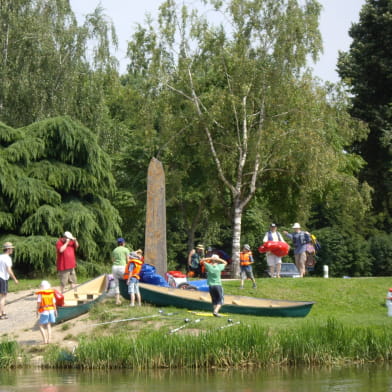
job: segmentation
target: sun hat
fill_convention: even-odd
[[[41,288],[45,290],[49,289],[51,286],[49,282],[45,280],[43,280],[40,285],[40,289]]]
[[[245,244],[243,247],[244,249],[249,250],[251,249],[250,246],[251,245]]]
[[[293,223],[295,224],[291,227],[294,229],[300,229],[301,227],[299,223]]]
[[[214,253],[211,257],[211,259],[219,259],[219,255],[215,254]]]
[[[72,240],[76,239],[75,238],[72,234],[71,232],[67,231],[65,231],[63,236],[68,239]]]
[[[139,255],[135,252],[131,252],[129,255],[130,258],[135,259],[139,259]]]
[[[198,244],[196,247],[196,249],[200,249],[204,250],[204,246],[202,244]]]
[[[5,242],[3,245],[3,249],[13,249],[16,247],[10,242]]]

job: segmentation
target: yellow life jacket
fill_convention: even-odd
[[[38,310],[40,314],[41,313],[45,311],[55,310],[57,308],[56,307],[53,300],[54,300],[55,296],[54,291],[53,289],[48,289],[46,290],[42,290],[38,292],[37,291],[37,295],[41,295],[41,300],[40,305]]]

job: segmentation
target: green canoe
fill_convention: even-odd
[[[91,309],[93,305],[97,303],[106,297],[107,281],[107,276],[105,274],[96,278],[77,286],[77,287],[64,293],[64,306],[57,306],[58,315],[56,319],[56,324],[72,319],[86,313]]]
[[[299,301],[276,300],[233,295],[225,295],[224,299],[225,303],[221,309],[221,313],[229,313],[259,316],[290,317],[305,317],[310,311],[315,302]],[[194,291],[165,287],[142,283],[138,283],[143,301],[159,306],[172,306],[191,310],[212,311],[212,305],[209,293],[200,291]],[[124,298],[129,299],[126,284],[124,280],[120,280],[120,292]]]

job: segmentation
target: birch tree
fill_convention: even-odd
[[[161,5],[158,26],[140,27],[129,47],[130,69],[142,69],[145,75],[156,81],[155,91],[166,90],[181,98],[184,109],[192,119],[194,131],[199,133],[200,141],[208,146],[209,154],[203,159],[210,159],[214,164],[217,176],[231,196],[232,222],[232,251],[235,275],[239,274],[239,257],[243,213],[249,202],[267,181],[271,182],[284,176],[291,181],[290,194],[276,194],[276,198],[295,198],[300,217],[309,211],[307,194],[322,189],[323,185],[340,170],[339,166],[344,159],[343,147],[353,135],[352,124],[342,109],[327,102],[327,93],[316,84],[306,67],[308,57],[316,59],[321,49],[321,39],[318,27],[320,4],[315,0],[257,0],[203,1],[203,11],[190,10],[185,6],[179,6],[172,0],[168,0]]]

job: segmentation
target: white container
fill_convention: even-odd
[[[392,289],[391,287],[387,293],[386,300],[386,305],[387,307],[389,303],[392,303]]]
[[[328,265],[324,265],[323,268],[323,276],[324,278],[328,278],[329,276],[329,269]]]
[[[387,300],[387,306],[388,312],[388,316],[392,317],[392,298],[391,300]]]

